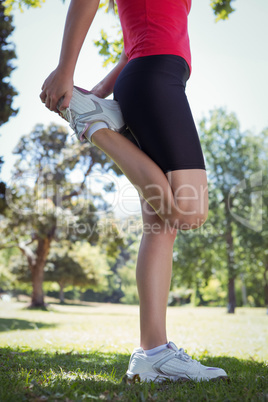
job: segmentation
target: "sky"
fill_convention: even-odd
[[[227,21],[216,22],[208,0],[193,0],[189,21],[189,31],[192,55],[192,74],[187,84],[187,96],[197,125],[201,118],[209,115],[209,111],[216,107],[225,107],[228,112],[235,112],[240,122],[242,130],[250,130],[256,135],[268,125],[268,81],[267,77],[268,67],[268,22],[268,0],[235,0],[234,5],[236,10]],[[14,21],[15,31],[10,39],[16,44],[17,60],[13,61],[16,68],[11,77],[11,83],[19,93],[12,106],[19,109],[18,115],[0,128],[0,155],[4,156],[4,163],[0,177],[7,182],[11,179],[15,156],[11,154],[21,136],[30,132],[38,122],[47,125],[51,122],[67,125],[60,117],[46,109],[39,99],[42,84],[44,80],[57,65],[65,19],[70,1],[66,0],[64,4],[59,0],[47,0],[41,9],[27,9],[24,13],[14,10]],[[74,78],[75,85],[89,89],[96,85],[113,67],[102,68],[103,60],[93,42],[99,35],[101,29],[114,34],[117,21],[113,14],[105,15],[102,11],[98,11],[84,44],[77,65]],[[126,185],[128,179],[120,179],[121,185]],[[133,212],[137,212],[137,195],[135,203]]]

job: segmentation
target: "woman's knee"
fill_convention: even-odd
[[[159,241],[165,241],[174,242],[177,234],[177,229],[175,226],[171,226],[168,221],[157,221],[153,223],[144,222],[143,225],[143,234],[152,238],[154,238],[158,240]]]
[[[171,228],[175,228],[181,230],[185,230],[196,229],[200,227],[204,224],[206,220],[208,215],[208,211],[207,209],[199,210],[192,210],[184,211],[176,209],[176,210],[164,217],[165,223],[171,227]]]

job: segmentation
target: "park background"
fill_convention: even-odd
[[[26,398],[64,398],[68,395],[77,401],[78,396],[91,400],[101,395],[101,399],[161,400],[157,390],[146,387],[130,396],[122,396],[114,385],[125,369],[117,361],[127,364],[128,354],[138,341],[138,299],[135,281],[135,265],[142,228],[137,193],[112,162],[94,148],[76,143],[66,123],[43,106],[39,99],[42,82],[57,65],[64,23],[69,2],[47,0],[40,8],[23,8],[23,13],[15,6],[12,12],[15,30],[8,40],[15,44],[17,57],[11,64],[17,68],[11,73],[11,84],[18,92],[11,107],[20,111],[0,127],[1,183],[2,194],[1,203],[0,280],[1,302],[0,339],[1,353],[9,373],[13,363],[21,367],[19,375],[14,376],[19,391],[24,383]],[[192,75],[187,85],[187,94],[198,129],[205,154],[210,188],[210,215],[205,225],[197,230],[178,234],[174,249],[174,270],[169,301],[168,326],[172,337],[188,347],[189,352],[211,364],[221,364],[220,356],[230,356],[224,362],[231,372],[243,372],[233,386],[235,400],[266,398],[267,358],[268,255],[267,200],[267,149],[268,129],[267,98],[268,83],[267,24],[268,5],[266,0],[236,0],[231,3],[235,10],[228,19],[216,22],[208,0],[194,0],[189,19],[189,28],[193,61]],[[107,44],[120,37],[116,17],[104,7],[97,15],[80,54],[74,80],[76,85],[90,89],[109,72],[113,65],[104,61],[120,51],[120,42],[112,47]],[[212,393],[205,387],[194,390],[190,400],[210,398],[221,401],[224,394],[214,389]],[[18,394],[8,392],[9,380],[2,400],[18,400]],[[87,390],[81,385],[85,376],[92,379],[95,385]],[[40,381],[39,365],[43,361],[44,378]],[[187,398],[187,388],[181,390],[180,399]],[[94,388],[99,381],[108,381],[108,385]],[[169,397],[176,400],[177,390],[172,389]],[[29,304],[43,309],[26,309]],[[74,387],[68,394],[66,385]],[[57,372],[59,363],[64,368]],[[168,400],[165,391],[162,400]]]
[[[267,2],[260,0],[256,3],[235,1],[235,9],[229,19],[216,22],[212,8],[204,1],[194,1],[189,19],[189,27],[193,60],[192,75],[187,86],[187,93],[205,153],[211,193],[211,217],[200,230],[178,236],[174,251],[174,275],[171,302],[191,302],[195,304],[226,305],[229,281],[236,278],[236,305],[264,306],[268,303],[266,206],[267,148],[267,82],[265,78],[268,67],[268,57],[265,46],[268,30],[266,22]],[[4,158],[1,175],[10,190],[8,199],[10,211],[19,209],[11,191],[32,192],[32,207],[23,205],[23,222],[16,221],[17,215],[13,213],[13,224],[7,225],[7,241],[3,244],[11,247],[14,242],[21,243],[33,239],[33,231],[43,231],[44,227],[31,228],[37,223],[27,219],[25,210],[47,215],[47,231],[53,218],[61,228],[61,242],[49,242],[55,248],[54,257],[59,254],[57,247],[61,249],[61,258],[75,239],[63,235],[67,225],[77,232],[87,232],[89,243],[96,245],[96,236],[101,238],[98,246],[106,241],[117,251],[110,256],[113,260],[103,262],[104,276],[110,278],[109,285],[92,267],[86,275],[96,276],[90,287],[97,291],[97,283],[103,282],[103,290],[96,295],[95,301],[138,302],[135,284],[135,262],[141,230],[140,209],[137,192],[112,164],[105,165],[99,153],[91,167],[90,147],[81,147],[80,162],[76,143],[76,166],[71,166],[66,161],[64,182],[57,182],[58,187],[51,190],[53,176],[39,177],[33,155],[40,144],[20,144],[21,137],[37,130],[40,139],[40,124],[48,130],[49,125],[60,126],[67,130],[67,124],[56,115],[47,110],[39,100],[40,89],[45,78],[57,65],[68,3],[47,1],[39,8],[19,9],[14,6],[14,31],[10,39],[16,46],[17,58],[12,63],[16,68],[12,74],[12,84],[18,92],[12,107],[19,110],[18,114],[1,127],[1,154]],[[74,79],[75,84],[90,90],[113,67],[113,63],[104,63],[111,53],[116,56],[121,44],[106,48],[106,32],[110,41],[120,38],[117,18],[112,12],[106,13],[104,7],[98,13],[81,51]],[[73,182],[75,189],[86,202],[98,198],[98,210],[89,222],[80,220],[76,225],[66,213],[77,217],[66,201],[59,218],[59,206],[53,211],[48,206],[50,198],[48,192],[57,192],[59,186],[65,186],[67,192],[68,183]],[[70,291],[69,297],[77,297],[80,291],[78,286],[85,283],[82,271],[80,280],[74,281],[77,272],[72,263],[68,265],[69,272],[61,272],[51,263],[44,288],[54,296],[63,275],[70,278],[61,283],[61,290]],[[24,261],[18,248],[1,251],[3,276],[8,264],[15,277],[29,282],[29,270],[26,265],[20,268],[17,260]],[[23,151],[33,156],[27,167],[14,167],[16,161],[25,159]],[[55,147],[54,159],[48,157],[43,149],[43,165],[55,163],[59,148]],[[223,204],[228,201],[234,191],[232,206],[225,210]],[[85,239],[87,233],[76,233],[76,241]],[[77,187],[84,181],[83,195]],[[92,300],[93,292],[88,290],[88,299]],[[19,232],[14,234],[13,225],[17,226]],[[25,284],[24,289],[30,293],[30,287]],[[103,256],[104,249],[103,243],[100,252]],[[39,184],[32,188],[36,179]],[[14,260],[7,264],[6,259]],[[212,138],[215,145],[210,144]]]

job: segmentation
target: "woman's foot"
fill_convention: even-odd
[[[74,131],[78,139],[83,142],[86,138],[90,143],[91,135],[95,132],[93,131],[90,136],[87,135],[89,127],[98,121],[106,124],[106,127],[114,131],[123,132],[126,126],[118,102],[114,100],[103,99],[96,96],[90,92],[78,87],[74,86],[71,100],[68,108],[60,110],[61,100],[57,107],[61,116],[70,123],[70,126]]]
[[[208,367],[203,365],[199,362],[193,359],[181,349],[178,349],[173,342],[169,342],[166,349],[152,356],[147,356],[145,351],[141,348],[134,349],[130,359],[129,366],[126,375],[127,382],[133,382],[138,381],[147,382],[151,381],[156,382],[160,382],[168,380],[173,381],[184,381],[193,380],[199,382],[220,379],[229,379],[226,373],[222,368]]]

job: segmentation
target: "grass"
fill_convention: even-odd
[[[127,385],[122,379],[126,370],[131,350],[138,345],[138,308],[134,306],[90,304],[84,306],[51,304],[50,311],[26,310],[26,303],[0,303],[0,402],[83,401],[107,400],[114,401],[256,401],[268,401],[268,317],[263,309],[237,309],[236,315],[227,315],[225,309],[217,308],[168,308],[168,325],[170,337],[178,346],[187,347],[187,352],[197,358],[204,364],[223,367],[230,376],[231,382],[202,383],[189,383],[141,384]]]

